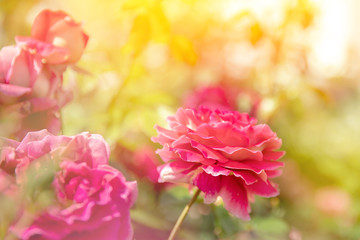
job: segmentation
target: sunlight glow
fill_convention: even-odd
[[[347,49],[350,37],[350,25],[351,20],[350,15],[350,0],[343,1],[329,0],[319,0],[315,3],[318,4],[321,10],[321,15],[317,24],[316,37],[312,42],[313,56],[314,62],[319,70],[323,70],[326,69],[328,74],[332,74],[342,69],[346,59]]]

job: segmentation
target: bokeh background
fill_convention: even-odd
[[[45,8],[66,10],[75,19],[84,23],[84,29],[91,39],[79,64],[65,74],[65,86],[74,92],[74,99],[62,110],[63,134],[72,135],[84,131],[102,134],[112,147],[112,164],[120,169],[128,178],[139,181],[139,197],[132,213],[136,239],[165,239],[181,210],[190,198],[188,187],[156,184],[147,175],[144,162],[161,162],[153,153],[158,146],[150,141],[150,137],[155,135],[154,124],[166,125],[166,117],[185,105],[191,96],[207,87],[222,87],[228,96],[234,97],[238,111],[249,111],[263,123],[268,123],[283,141],[282,149],[286,151],[284,173],[277,179],[281,192],[280,197],[269,199],[258,198],[252,206],[252,221],[244,222],[229,215],[220,205],[204,205],[201,199],[195,204],[185,222],[179,239],[289,239],[293,240],[308,239],[320,240],[360,239],[360,94],[360,29],[360,2],[355,0],[153,0],[61,0],[0,0],[0,47],[13,44],[15,35],[29,35],[32,22],[37,13]]]

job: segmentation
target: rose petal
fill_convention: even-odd
[[[192,174],[200,165],[201,164],[182,161],[174,161],[162,165],[162,166],[158,167],[159,175],[160,173],[159,182],[188,182],[192,176]]]
[[[225,209],[226,209],[235,216],[242,219],[246,221],[250,221],[249,211],[250,213],[250,207],[248,199],[247,192],[242,183],[237,180],[234,176],[221,177],[221,181],[222,186],[219,194],[223,200]]]
[[[221,179],[218,178],[204,172],[203,172],[199,174],[193,179],[193,184],[199,188],[205,194],[204,198],[204,202],[207,204],[215,202],[216,199],[220,191],[221,187]]]
[[[273,197],[278,195],[279,193],[278,188],[277,190],[277,185],[269,181],[265,182],[263,181],[259,181],[245,187],[251,192],[256,194],[260,196],[267,197]]]

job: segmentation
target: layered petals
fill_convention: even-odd
[[[43,206],[35,212],[30,208],[25,204],[20,208],[18,219],[11,228],[11,232],[21,239],[99,239],[100,236],[107,239],[132,239],[133,234],[130,219],[130,210],[137,197],[137,182],[127,182],[124,176],[116,169],[108,165],[109,147],[100,135],[85,133],[70,137],[53,135],[46,130],[31,132],[20,142],[0,138],[0,179],[10,185],[27,192],[27,196],[34,196],[33,192],[38,194],[44,191],[51,192],[52,197],[50,206]],[[0,193],[8,193],[11,189],[0,184]]]
[[[26,230],[22,232],[22,239],[36,239],[39,235],[46,239],[85,239],[96,239],[100,236],[107,239],[131,239],[133,233],[131,229],[130,220],[129,208],[133,205],[137,195],[136,183],[132,182],[126,182],[125,179],[119,171],[106,165],[99,166],[98,168],[90,168],[84,164],[77,164],[73,162],[62,162],[60,172],[58,172],[53,184],[58,195],[59,205],[35,217],[33,223]],[[67,206],[68,202],[73,202],[71,206]],[[90,234],[94,231],[95,234]]]
[[[221,189],[222,184],[221,180],[216,177],[211,175],[204,172],[201,172],[203,173],[199,173],[194,179],[193,182],[203,193],[204,191],[204,202],[208,204],[211,203],[215,202],[219,193]]]
[[[219,195],[223,200],[225,208],[236,216],[245,220],[249,220],[250,200],[254,194],[266,197],[272,197],[278,194],[277,185],[268,180],[281,174],[279,168],[283,166],[282,162],[276,161],[285,154],[277,149],[281,147],[281,141],[267,124],[256,124],[256,119],[249,117],[248,114],[231,111],[223,111],[204,108],[194,109],[189,108],[185,109],[180,108],[175,115],[168,118],[169,128],[156,127],[159,135],[151,139],[163,145],[157,152],[166,163],[158,168],[161,182],[182,182],[197,186],[204,194],[205,203],[213,203]]]
[[[63,74],[68,65],[75,64],[81,57],[88,41],[88,36],[82,31],[82,24],[75,22],[69,15],[62,11],[54,11],[46,9],[38,14],[34,21],[32,28],[31,36],[16,36],[16,45],[3,47],[0,51],[0,114],[1,124],[5,124],[0,130],[0,135],[18,139],[22,139],[27,132],[43,129],[47,129],[54,134],[59,134],[61,130],[61,122],[59,118],[61,108],[71,100],[72,96],[71,92],[63,89]]]
[[[235,216],[244,220],[250,220],[249,211],[250,213],[250,208],[248,196],[248,191],[240,181],[232,176],[227,177],[221,177],[222,182],[222,186],[219,195],[223,200],[225,209],[226,209],[230,212]]]

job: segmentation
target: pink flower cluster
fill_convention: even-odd
[[[76,63],[80,58],[87,44],[88,37],[82,30],[81,24],[77,23],[68,15],[61,11],[44,10],[38,14],[34,21],[30,37],[16,37],[16,45],[3,47],[0,51],[0,118],[7,118],[8,120],[1,119],[3,125],[16,123],[12,130],[4,127],[0,130],[8,130],[1,135],[11,136],[15,136],[20,139],[29,131],[42,129],[45,127],[51,132],[55,134],[59,133],[61,126],[61,122],[59,118],[59,111],[71,98],[71,93],[62,89],[62,75],[68,65]]]
[[[248,114],[231,111],[210,110],[205,108],[195,109],[186,109],[180,108],[175,115],[168,118],[169,129],[156,126],[159,136],[151,138],[155,142],[160,143],[164,147],[156,151],[166,163],[159,167],[161,182],[188,183],[198,187],[204,194],[204,203],[213,203],[219,195],[224,203],[224,207],[235,216],[249,221],[250,203],[254,198],[254,194],[266,197],[270,197],[278,195],[277,185],[268,179],[278,176],[281,172],[278,168],[284,165],[278,161],[285,153],[276,150],[280,148],[282,143],[275,133],[265,124],[256,124],[255,118],[250,118]]]
[[[131,239],[133,234],[131,226],[129,210],[137,196],[137,187],[136,182],[127,182],[122,174],[117,170],[108,165],[109,147],[101,136],[84,133],[72,137],[51,135],[46,129],[41,131],[28,133],[21,142],[5,139],[0,140],[0,180],[6,178],[10,183],[27,192],[17,218],[11,230],[16,236],[23,239]],[[51,189],[54,195],[50,205],[37,212],[29,211],[25,203],[40,191],[45,189]],[[11,194],[8,190],[7,194]]]

